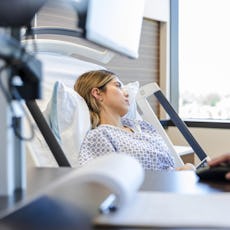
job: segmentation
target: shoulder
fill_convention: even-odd
[[[131,127],[135,125],[135,121],[131,119],[127,118],[122,118],[121,121],[123,125],[131,126]]]
[[[122,124],[125,125],[133,127],[140,126],[142,128],[144,128],[155,129],[153,125],[148,122],[144,120],[134,120],[126,118],[122,118]]]
[[[93,129],[91,129],[87,132],[86,136],[92,136],[97,135],[104,132],[105,129],[106,131],[105,127],[102,127],[100,126]]]
[[[104,126],[99,126],[95,128],[90,130],[86,133],[85,139],[93,139],[91,138],[97,139],[101,139],[108,136],[109,133],[111,132],[108,127]]]
[[[122,118],[122,124],[130,127],[134,129],[135,130],[140,131],[155,132],[156,130],[154,126],[148,122],[144,120],[133,120],[126,118]]]
[[[148,122],[143,120],[139,120],[141,121],[138,121],[139,125],[143,126],[144,127],[154,128],[154,126]]]

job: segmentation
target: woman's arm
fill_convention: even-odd
[[[194,170],[195,172],[196,169],[194,165],[190,163],[185,163],[187,164],[183,164],[185,165],[183,166],[175,169],[178,171],[185,170]]]

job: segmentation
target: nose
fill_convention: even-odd
[[[129,97],[129,93],[128,93],[127,89],[124,88],[122,89],[125,96],[128,97]]]

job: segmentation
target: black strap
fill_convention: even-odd
[[[208,157],[207,156],[207,155],[193,136],[189,130],[187,126],[184,121],[183,122],[174,109],[168,101],[162,92],[160,90],[154,93],[154,94],[162,106],[168,114],[170,117],[175,126],[178,128],[184,137],[193,149],[201,161]]]
[[[35,100],[29,100],[31,101],[26,101],[26,104],[37,125],[41,132],[45,140],[51,151],[59,166],[65,166],[69,167],[71,166],[66,157],[55,136],[54,135],[42,113]]]

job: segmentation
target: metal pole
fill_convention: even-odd
[[[21,122],[21,117],[16,114],[13,114],[10,108],[13,106],[13,101],[10,96],[10,90],[8,86],[9,79],[12,73],[10,68],[6,69],[8,70],[3,70],[0,74],[1,74],[2,86],[5,90],[0,90],[0,122],[1,126],[0,133],[0,144],[1,148],[0,153],[0,164],[1,162],[0,171],[0,196],[11,196],[16,189],[20,189],[24,190],[26,187],[26,172],[25,153],[24,144],[22,140],[15,136],[13,130],[12,125],[16,120],[15,126],[20,133],[22,131]],[[9,34],[19,40],[20,29],[15,29],[11,30],[2,28],[0,32],[3,33]],[[4,61],[1,61],[1,66],[5,65]],[[13,118],[13,115],[18,116]]]
[[[10,110],[10,106],[2,90],[0,90],[0,128],[0,144],[1,148],[0,153],[0,164],[1,162],[0,171],[0,195],[12,195],[14,191],[14,158],[13,160],[14,154],[13,155],[14,148],[13,144],[14,146],[13,134],[11,126],[11,117],[12,115]],[[7,91],[8,89],[8,79],[10,72],[5,70],[1,72],[2,85]],[[8,33],[7,29],[3,29],[2,28],[1,33]],[[4,62],[0,61],[1,68],[4,64]]]

